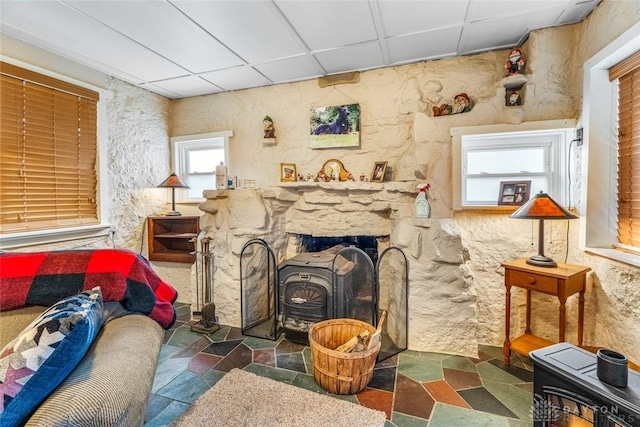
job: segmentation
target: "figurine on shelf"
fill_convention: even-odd
[[[275,129],[274,124],[272,119],[271,119],[268,115],[264,117],[263,122],[264,138],[267,139],[275,138]]]
[[[298,175],[298,181],[304,182],[305,180],[306,182],[304,175],[300,173]]]
[[[509,58],[505,65],[505,69],[506,69],[509,75],[522,73],[525,65],[525,61],[519,48],[513,48],[509,54]]]
[[[508,101],[508,105],[511,106],[517,106],[521,105],[521,98],[518,92],[514,90],[509,94]]]
[[[469,96],[465,93],[461,93],[456,95],[452,104],[442,104],[439,106],[433,106],[433,112],[434,116],[442,116],[446,115],[462,113],[467,112],[472,110],[473,104]]]

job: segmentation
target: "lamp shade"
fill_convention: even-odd
[[[172,210],[165,215],[170,216],[180,216],[181,214],[180,212],[176,211],[175,206],[175,188],[191,188],[183,182],[175,173],[171,173],[171,175],[160,184],[156,187],[165,188],[172,188]]]
[[[541,191],[526,203],[513,213],[510,217],[518,219],[539,219],[538,248],[538,254],[530,257],[526,261],[528,264],[542,267],[556,267],[557,263],[550,258],[544,255],[544,220],[578,219],[578,217],[567,210],[556,202],[547,194]]]
[[[180,179],[175,173],[171,173],[171,175],[160,184],[156,187],[177,188],[191,188],[187,185],[182,181]]]

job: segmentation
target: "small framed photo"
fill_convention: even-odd
[[[385,173],[388,161],[379,161],[374,163],[374,165],[371,177],[371,182],[378,182],[382,183],[384,180]]]
[[[280,163],[280,178],[281,182],[297,182],[297,176],[296,165],[292,163]]]
[[[246,179],[244,180],[243,181],[243,187],[246,188],[255,188],[255,180],[251,179]]]
[[[531,181],[500,181],[500,191],[498,197],[498,205],[507,205],[520,206],[529,200]]]

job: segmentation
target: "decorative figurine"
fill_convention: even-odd
[[[472,110],[473,104],[469,96],[465,93],[460,93],[454,97],[453,104],[442,104],[438,107],[439,106],[433,106],[433,112],[434,116],[439,116],[462,113],[467,112]]]
[[[521,98],[518,92],[514,90],[509,94],[508,99],[508,105],[511,106],[517,106],[521,105]]]
[[[275,138],[275,129],[274,124],[272,119],[271,119],[268,115],[264,117],[263,122],[264,138],[266,139]]]
[[[519,48],[513,48],[509,54],[509,58],[505,65],[505,69],[506,69],[509,75],[522,73],[525,65],[525,61]]]

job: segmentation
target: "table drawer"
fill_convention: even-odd
[[[558,294],[558,279],[556,278],[544,276],[516,270],[510,270],[510,279],[511,285],[546,293],[556,295]]]

